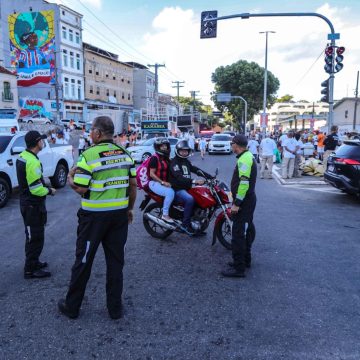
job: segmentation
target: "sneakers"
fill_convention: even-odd
[[[38,270],[30,271],[25,271],[24,273],[24,277],[25,279],[42,278],[50,277],[51,275],[52,274],[48,271],[47,271],[40,269],[36,269]]]
[[[166,215],[162,215],[161,218],[162,220],[170,224],[174,224],[175,223],[174,221],[170,216]]]
[[[249,261],[245,261],[245,264],[246,268],[251,268],[251,260]],[[232,262],[228,262],[228,266],[229,266],[233,268],[234,268],[234,262],[230,261]]]
[[[79,311],[74,311],[69,308],[66,303],[66,300],[64,299],[60,299],[58,302],[58,310],[64,315],[71,319],[76,319],[79,315]]]
[[[223,277],[234,278],[245,278],[246,276],[244,271],[233,268],[233,269],[228,270],[220,272]]]
[[[189,235],[194,235],[195,233],[196,232],[192,229],[191,225],[186,225],[182,224],[181,226],[181,230],[182,230]]]
[[[42,269],[48,267],[48,263],[46,262],[41,262],[39,261],[36,266],[36,269]]]

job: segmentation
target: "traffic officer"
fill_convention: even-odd
[[[26,240],[25,245],[25,256],[24,279],[51,277],[51,272],[44,270],[48,264],[39,260],[44,244],[44,238],[45,226],[47,219],[47,214],[45,201],[47,195],[55,195],[56,190],[46,186],[42,174],[42,165],[37,155],[44,147],[43,139],[46,139],[46,135],[42,135],[37,131],[29,131],[25,136],[26,149],[19,156],[16,162],[16,168],[20,194],[20,208],[25,227]]]
[[[256,183],[257,169],[256,162],[251,152],[247,150],[247,138],[243,135],[236,135],[232,141],[232,150],[237,156],[237,162],[233,174],[231,182],[231,190],[233,198],[233,203],[231,209],[233,223],[232,228],[232,250],[233,262],[229,263],[230,269],[222,272],[223,277],[245,277],[245,268],[251,266],[251,247],[255,237],[255,227],[253,223],[253,216],[256,205],[255,185]]]
[[[96,252],[101,242],[104,250],[107,267],[106,288],[108,313],[112,319],[118,319],[122,317],[122,301],[123,279],[124,249],[128,232],[128,223],[133,221],[133,209],[136,197],[136,174],[134,162],[125,149],[113,143],[114,125],[111,119],[105,116],[99,116],[93,121],[90,136],[94,145],[83,152],[79,157],[76,168],[72,169],[69,174],[69,182],[71,187],[81,195],[81,207],[78,213],[78,224],[76,248],[76,258],[72,270],[70,283],[66,298],[59,301],[58,306],[60,312],[70,318],[78,317],[80,309]]]

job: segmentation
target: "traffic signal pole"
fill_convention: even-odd
[[[335,47],[335,40],[340,39],[340,34],[335,32],[334,26],[328,18],[321,14],[317,13],[310,12],[288,13],[256,13],[258,14],[245,13],[229,15],[219,17],[214,15],[218,13],[215,11],[204,11],[201,15],[201,38],[209,38],[216,37],[216,33],[217,29],[216,27],[217,21],[231,19],[235,18],[248,19],[251,17],[317,17],[323,20],[327,23],[330,28],[330,34],[328,34],[328,38],[331,42],[331,46]],[[328,123],[329,131],[333,123],[333,113],[334,99],[333,95],[334,89],[334,62],[332,65],[332,71],[330,75],[329,82],[329,106]],[[207,28],[207,22],[210,25]],[[213,32],[213,35],[210,33]]]

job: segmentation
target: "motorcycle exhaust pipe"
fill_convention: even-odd
[[[169,230],[176,230],[177,227],[168,223],[161,219],[149,213],[146,213],[142,216],[144,216],[144,218],[157,224],[160,226]]]

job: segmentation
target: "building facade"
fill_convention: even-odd
[[[0,89],[1,93],[0,104],[0,117],[2,116],[6,117],[9,114],[13,114],[18,115],[18,96],[16,75],[0,65]]]
[[[360,98],[344,98],[334,104],[334,116],[333,123],[339,127],[340,132],[350,132],[354,130],[354,127],[357,132],[360,132]],[[355,104],[357,103],[356,110],[355,114]]]

